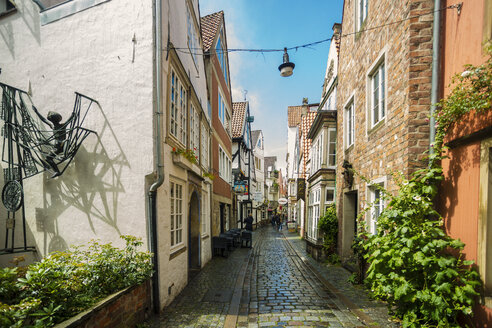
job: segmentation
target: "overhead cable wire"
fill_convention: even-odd
[[[451,9],[456,9],[460,10],[463,4],[464,3],[460,3],[452,5],[417,15],[394,21],[380,25],[359,30],[360,31],[354,32],[346,33],[339,36],[341,38],[350,36],[378,29],[393,25],[399,24],[405,21],[413,19]],[[266,48],[262,49],[248,48],[231,48],[226,50],[220,51],[215,50],[215,53],[219,54],[237,52],[252,52],[261,53],[280,52],[284,52],[284,47],[280,48]],[[195,55],[207,55],[204,53],[202,48],[194,48],[184,47],[186,48],[168,46],[166,50],[168,51],[173,49],[178,52]],[[328,38],[313,42],[296,46],[286,47],[287,50],[296,50],[303,48],[308,48],[313,46],[331,41],[333,37]],[[194,50],[200,51],[202,52],[191,52]]]

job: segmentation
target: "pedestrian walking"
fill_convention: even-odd
[[[272,227],[276,228],[274,227],[276,227],[276,215],[274,214],[273,213],[271,217],[271,221]]]
[[[283,217],[281,216],[279,216],[278,227],[278,231],[281,231],[282,230],[283,222]]]
[[[253,218],[251,214],[249,211],[248,216],[244,221],[245,225],[245,229],[249,231],[253,231]]]

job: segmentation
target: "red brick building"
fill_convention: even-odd
[[[211,230],[212,236],[216,236],[225,230],[229,229],[233,223],[231,212],[232,199],[231,192],[232,170],[231,166],[232,152],[231,147],[232,143],[231,136],[232,101],[227,46],[224,12],[220,11],[201,18],[202,33],[204,48],[205,69],[207,78],[209,106],[212,119],[212,149],[212,172],[214,176],[213,185]]]

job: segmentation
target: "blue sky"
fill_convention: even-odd
[[[229,54],[229,61],[233,101],[242,101],[244,97],[244,90],[247,90],[246,98],[250,103],[250,108],[255,118],[252,128],[263,130],[265,141],[265,156],[277,156],[279,167],[286,168],[285,159],[287,147],[287,106],[301,105],[303,97],[308,97],[311,104],[320,100],[328,53],[329,41],[312,47],[289,51],[290,61],[295,63],[294,75],[286,78],[280,76],[278,67],[282,62],[282,52],[267,53],[235,52]],[[332,27],[334,23],[341,23],[343,0],[200,0],[200,15],[204,16],[222,10],[225,14],[228,48],[266,49],[298,46],[332,37]]]

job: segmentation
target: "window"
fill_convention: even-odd
[[[349,103],[345,108],[344,119],[345,123],[344,126],[345,148],[349,148],[350,146],[354,144],[354,125],[355,121],[354,112],[354,102],[353,97],[352,99]]]
[[[356,31],[360,31],[367,17],[368,11],[368,1],[370,0],[357,0],[356,3]]]
[[[216,52],[219,63],[225,79],[226,84],[228,84],[227,60],[227,53],[224,45],[222,40],[223,30],[221,29],[220,35],[217,42],[216,48]]]
[[[335,188],[333,187],[327,187],[325,193],[326,191],[325,202],[327,204],[329,204],[334,203],[335,199]]]
[[[336,129],[334,128],[329,128],[328,131],[328,159],[327,157],[328,167],[334,168],[336,165]]]
[[[377,219],[381,214],[384,208],[383,198],[382,195],[382,191],[377,187],[383,187],[383,183],[378,183],[370,186],[369,189],[369,200],[371,203],[371,210],[368,225],[368,231],[373,234],[376,234],[377,230]]]
[[[190,120],[189,118],[190,126],[190,149],[193,150],[196,156],[199,156],[200,152],[200,120],[198,112],[193,104],[191,104],[190,107]]]
[[[232,172],[232,163],[231,161],[223,149],[219,146],[219,176],[225,181],[230,184],[232,179],[231,180]]]
[[[208,207],[209,209],[209,203],[208,192],[202,190],[201,205],[202,205],[201,216],[201,230],[202,235],[204,234],[208,234],[208,224],[209,212]]]
[[[201,132],[202,130],[201,137],[201,160],[202,166],[206,168],[207,170],[208,168],[209,162],[208,164],[209,137],[208,132],[206,128],[204,123],[202,123],[201,126]]]
[[[224,127],[226,127],[225,120],[226,110],[227,112],[226,107],[224,99],[221,93],[220,91],[218,94],[219,95],[218,100],[218,107],[219,111],[218,112],[219,118],[222,123]]]
[[[323,155],[323,133],[321,133],[316,139],[311,148],[311,162],[312,172],[313,174],[321,168],[322,161]]]
[[[262,138],[259,138],[257,143],[257,147],[260,149],[264,149],[262,147]]]
[[[14,11],[16,7],[15,6],[11,0],[0,0],[0,16],[1,18],[2,14],[7,14],[10,12]]]
[[[182,238],[182,234],[183,226],[182,228],[183,218],[183,186],[177,183],[171,182],[170,188],[171,216],[171,230],[170,228],[171,236],[171,247],[181,244],[183,242]]]
[[[261,170],[261,160],[260,158],[255,156],[254,159],[255,157],[255,167],[257,170]]]
[[[189,50],[194,62],[196,67],[198,67],[198,62],[197,58],[199,49],[199,43],[197,37],[197,29],[196,29],[194,20],[189,8],[187,5],[187,43]]]
[[[370,107],[371,121],[372,127],[381,121],[385,116],[385,71],[384,60],[373,72],[369,77],[370,85],[370,98]]]
[[[318,240],[318,225],[320,210],[319,211],[320,199],[320,188],[310,191],[309,195],[308,218],[308,223],[307,232],[308,238],[314,240]]]
[[[186,145],[186,118],[187,96],[186,91],[180,79],[176,73],[171,69],[171,77],[170,118],[170,133],[174,136],[184,145]]]

